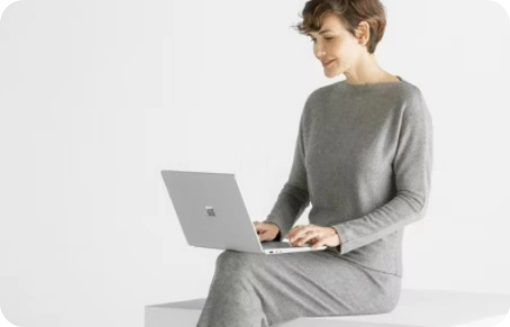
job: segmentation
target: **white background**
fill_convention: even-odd
[[[145,305],[206,297],[219,250],[194,248],[187,245],[159,172],[164,169],[236,173],[252,220],[264,220],[288,176],[301,109],[307,96],[316,88],[342,80],[344,75],[329,80],[312,52],[312,43],[293,29],[305,1],[203,1],[61,0],[42,1],[21,0],[4,9],[0,23],[0,304],[3,316],[18,326],[142,326]],[[430,205],[425,219],[405,228],[403,288],[502,293],[510,293],[510,248],[508,207],[510,178],[509,129],[510,20],[507,11],[496,2],[483,0],[416,1],[386,0],[388,27],[375,55],[382,68],[400,77],[422,89],[434,122],[434,163]],[[308,223],[309,208],[296,224]]]

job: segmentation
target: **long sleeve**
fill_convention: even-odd
[[[427,209],[431,184],[432,157],[433,153],[432,121],[431,116],[421,92],[417,92],[402,110],[398,144],[392,164],[396,188],[396,195],[388,202],[367,214],[332,226],[338,234],[342,244],[334,249],[341,254],[346,253],[389,235],[406,226],[423,218]],[[294,178],[300,177],[298,169]]]
[[[294,155],[288,180],[284,185],[278,196],[277,200],[267,218],[263,223],[271,223],[276,224],[279,228],[279,233],[273,241],[282,241],[285,236],[310,203],[310,199],[307,181],[307,174],[304,162],[305,151],[303,141],[303,124],[304,116],[310,97],[309,97],[305,104],[300,120],[298,133],[294,151]]]

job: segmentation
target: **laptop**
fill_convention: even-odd
[[[305,244],[298,246],[292,246],[286,238],[281,241],[261,242],[257,234],[255,226],[250,218],[234,173],[218,173],[191,171],[161,170],[161,173],[169,195],[187,242],[190,246],[217,249],[227,249],[241,252],[273,254],[318,251],[325,250],[328,246],[323,246],[311,250],[311,245]]]

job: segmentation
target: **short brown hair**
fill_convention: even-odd
[[[366,45],[369,53],[372,54],[375,52],[377,45],[383,37],[386,25],[386,13],[385,8],[379,0],[309,0],[306,3],[302,12],[299,16],[303,18],[303,22],[295,26],[299,33],[307,35],[311,31],[319,31],[325,17],[330,14],[333,14],[339,18],[349,32],[356,37],[355,30],[361,21],[366,20],[370,27],[370,38]]]

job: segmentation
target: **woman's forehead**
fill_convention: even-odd
[[[319,34],[319,35],[323,34],[327,32],[336,32],[336,33],[344,31],[345,29],[343,25],[339,19],[335,16],[333,15],[329,15],[322,20],[322,24],[319,26],[320,30],[318,31],[311,31],[306,35],[310,35],[312,33]]]

